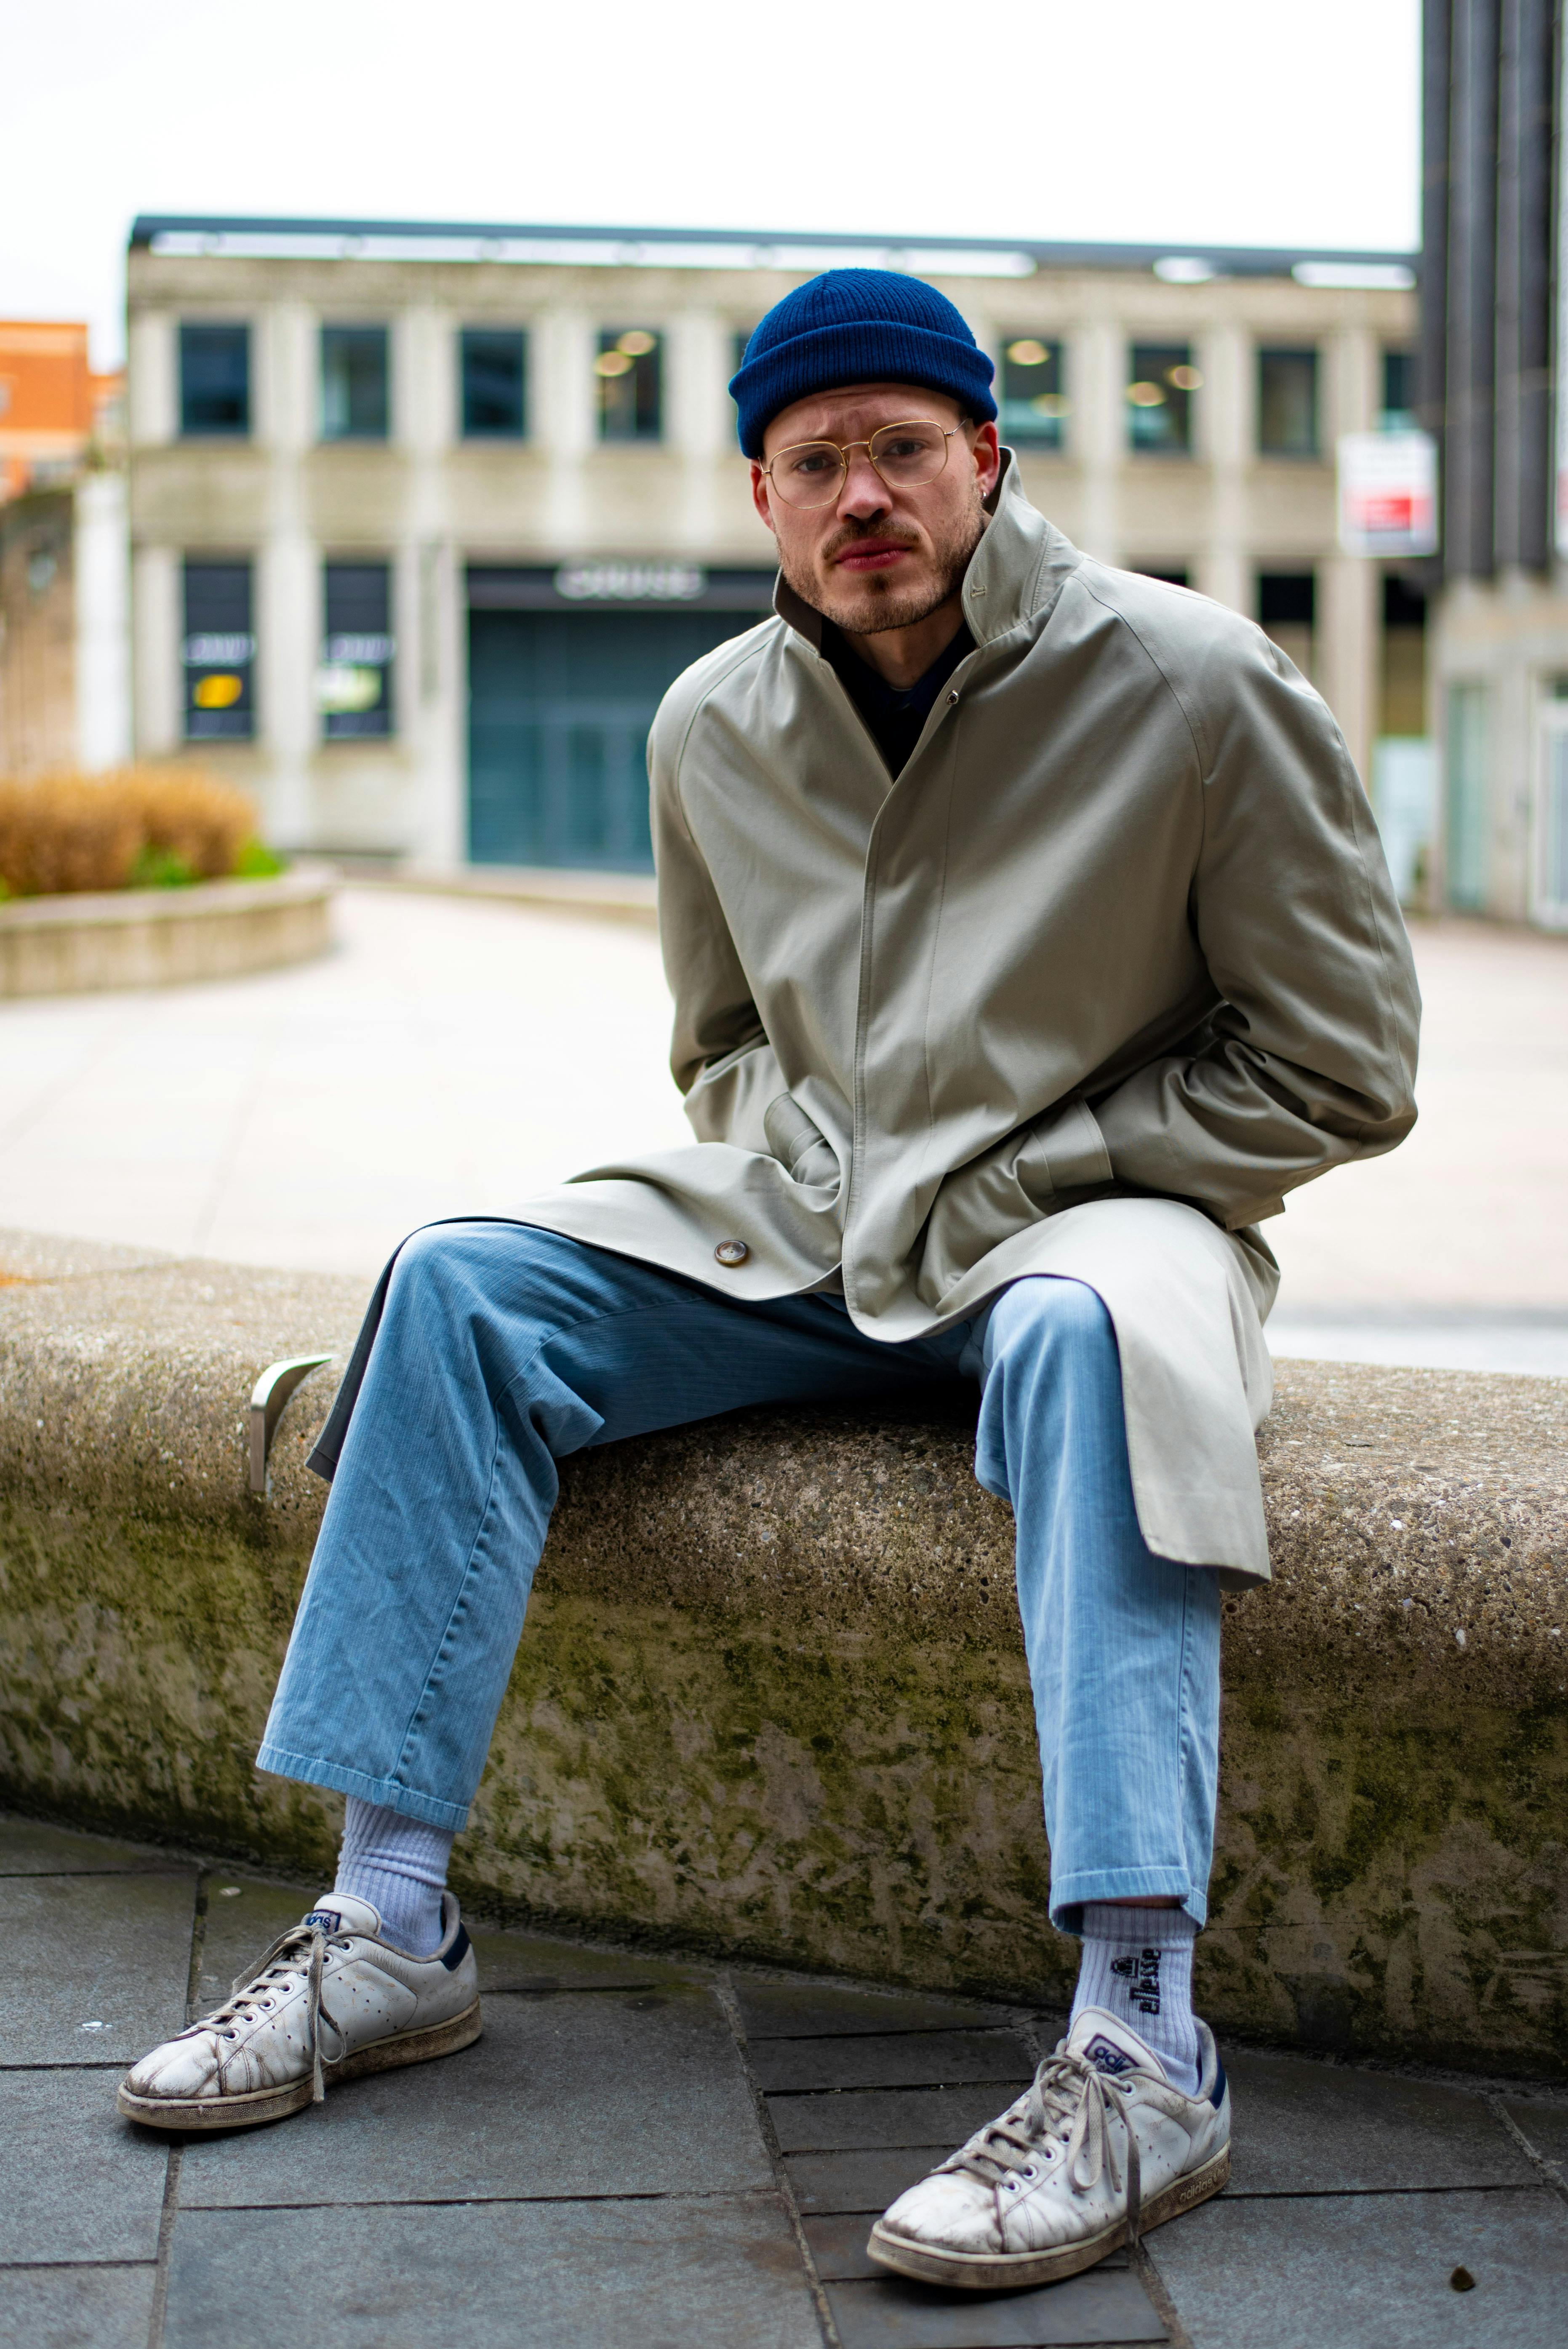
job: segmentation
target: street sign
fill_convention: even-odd
[[[1338,440],[1339,541],[1343,552],[1356,555],[1400,558],[1429,555],[1437,550],[1437,448],[1432,436],[1421,431],[1350,433]]]

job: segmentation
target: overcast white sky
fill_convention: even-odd
[[[944,0],[804,10],[708,0],[601,0],[545,9],[535,0],[0,0],[0,316],[88,317],[99,366],[121,356],[122,248],[137,212],[254,212],[1089,239],[1408,248],[1417,236],[1419,0]]]

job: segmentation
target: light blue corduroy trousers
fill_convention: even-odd
[[[461,1829],[480,1779],[557,1491],[556,1460],[580,1449],[753,1404],[912,1397],[967,1377],[981,1384],[975,1475],[1015,1512],[1018,1593],[1041,1744],[1054,1925],[1077,1931],[1084,1902],[1174,1896],[1201,1926],[1211,1857],[1218,1756],[1220,1593],[1214,1573],[1158,1557],[1142,1540],[1132,1495],[1115,1331],[1096,1294],[1074,1280],[1026,1277],[1004,1290],[981,1317],[934,1338],[890,1345],[862,1337],[837,1301],[813,1296],[746,1305],[649,1266],[530,1226],[487,1221],[427,1226],[400,1250],[347,1437],[258,1761],[265,1771],[342,1790],[439,1826]]]

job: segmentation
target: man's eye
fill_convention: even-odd
[[[836,454],[823,449],[814,449],[804,451],[791,461],[790,471],[796,476],[815,477],[836,468],[837,463]]]

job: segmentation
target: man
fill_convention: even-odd
[[[135,2066],[119,2100],[136,2119],[182,2129],[279,2118],[352,2074],[447,2053],[480,2031],[473,1960],[443,1875],[481,1774],[566,1453],[743,1404],[980,1382],[977,1476],[1014,1507],[1020,1602],[1041,1736],[1054,1924],[1084,1943],[1070,2032],[1022,2099],[896,2203],[873,2231],[872,2256],[905,2274],[989,2290],[1067,2274],[1217,2190],[1228,2175],[1229,2099],[1211,2035],[1191,2013],[1191,1945],[1204,1920],[1216,1799],[1220,1591],[1268,1575],[1253,1432],[1272,1392],[1262,1328],[1277,1272],[1256,1226],[1296,1184],[1397,1143],[1411,1125],[1417,999],[1407,944],[1363,792],[1324,705],[1256,627],[1202,598],[1088,561],[1031,508],[995,430],[990,366],[953,306],[919,280],[845,269],[793,292],[758,326],[733,386],[758,513],[778,542],[777,616],[701,659],[666,695],[649,742],[661,931],[675,1008],[673,1066],[699,1144],[596,1170],[500,1221],[453,1222],[416,1233],[384,1275],[314,1463],[336,1480],[259,1763],[349,1798],[337,1884],[229,2004]]]

